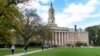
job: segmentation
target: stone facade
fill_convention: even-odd
[[[58,27],[55,23],[55,14],[54,13],[55,11],[52,5],[52,3],[48,11],[48,16],[49,14],[48,20],[48,24],[46,25],[49,25],[51,27],[53,38],[49,43],[53,45],[64,46],[66,46],[68,44],[73,45],[78,42],[86,43],[88,46],[89,44],[88,32],[84,31],[80,29],[77,29],[76,24],[74,29],[73,29],[61,27]]]

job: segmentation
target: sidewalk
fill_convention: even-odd
[[[34,50],[36,51],[32,51],[25,53],[20,53],[12,55],[5,55],[8,56],[20,56],[33,53],[40,52],[41,50]],[[49,49],[47,49],[43,50],[43,51],[47,50]],[[50,47],[50,49],[51,49],[51,48]]]

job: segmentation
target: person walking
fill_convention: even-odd
[[[11,51],[13,55],[15,51],[15,45],[13,44],[11,47]]]
[[[44,49],[44,45],[43,44],[41,48],[42,48],[43,51]]]
[[[25,46],[24,48],[24,52],[27,53],[27,50],[28,46]]]

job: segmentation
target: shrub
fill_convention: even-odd
[[[41,42],[30,42],[28,46],[40,47],[42,44]]]
[[[78,42],[74,45],[79,47],[82,46],[87,46],[87,44],[86,43]]]
[[[57,45],[52,45],[52,47],[57,48],[59,46]]]
[[[71,44],[67,44],[68,47],[73,46]]]

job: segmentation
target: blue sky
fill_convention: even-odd
[[[48,10],[50,6],[51,1],[52,1],[54,9],[55,9],[55,20],[57,21],[55,21],[58,26],[61,27],[73,28],[75,24],[79,27],[77,28],[81,28],[83,29],[89,26],[96,25],[100,24],[100,0],[30,0],[29,2],[23,5],[24,4],[21,4],[17,5],[21,8],[25,8],[28,7],[35,8],[37,9],[37,13],[43,18],[43,22],[47,23],[48,21]]]

